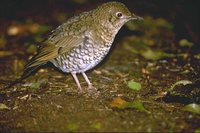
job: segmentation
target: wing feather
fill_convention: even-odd
[[[81,45],[84,45],[85,42],[88,38],[85,33],[88,33],[88,29],[84,26],[82,26],[82,17],[79,17],[75,16],[67,21],[67,22],[63,24],[53,31],[49,38],[44,42],[42,44],[38,52],[30,61],[25,67],[25,70],[27,70],[33,67],[44,64],[47,62],[52,60],[62,54],[68,52],[75,47],[77,47]],[[82,14],[82,16],[86,16],[89,14],[86,12]]]
[[[33,57],[30,61],[25,67],[25,70],[39,65],[45,64],[47,62],[52,60],[62,54],[65,53],[69,52],[72,48],[77,47],[80,45],[82,45],[85,39],[83,38],[85,37],[78,36],[80,37],[75,36],[77,37],[71,36],[66,36],[68,37],[64,37],[57,42],[56,44],[52,44],[47,41],[43,43],[42,47],[40,47],[38,53],[34,56]]]

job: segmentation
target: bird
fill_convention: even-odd
[[[24,72],[22,76],[22,79],[27,75],[37,68],[47,63],[47,62],[51,62],[54,66],[60,70],[65,73],[70,73],[75,81],[79,92],[82,94],[83,90],[77,77],[77,74],[81,74],[87,83],[87,90],[94,90],[96,89],[92,84],[85,73],[87,71],[93,68],[103,60],[108,53],[113,43],[115,37],[118,32],[125,23],[131,20],[139,20],[143,18],[137,16],[128,9],[124,4],[120,2],[112,1],[113,2],[108,2],[101,5],[92,10],[84,12],[76,16],[72,17],[52,31],[47,39],[42,42],[38,50],[37,54],[33,56],[31,60],[25,65]]]

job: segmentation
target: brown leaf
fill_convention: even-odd
[[[127,103],[128,102],[119,97],[116,98],[115,97],[111,103],[111,107],[118,107]]]

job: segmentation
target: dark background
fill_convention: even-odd
[[[200,13],[199,9],[200,1],[198,0],[125,0],[127,1],[118,0],[125,4],[133,11],[141,16],[147,15],[152,16],[155,18],[163,17],[171,22],[175,25],[176,38],[177,40],[181,38],[186,38],[195,43],[195,44],[199,44],[200,28]],[[15,20],[22,21],[28,18],[44,23],[54,23],[50,22],[52,15],[58,12],[65,12],[70,16],[77,13],[77,11],[81,12],[82,11],[88,10],[93,8],[97,5],[108,1],[106,0],[100,0],[96,1],[92,0],[1,0],[0,5],[0,11],[1,29],[4,23],[9,23],[9,20]],[[55,25],[57,25],[56,23],[55,21]]]

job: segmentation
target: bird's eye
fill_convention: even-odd
[[[124,15],[120,12],[117,12],[116,15],[119,19],[120,18]]]

